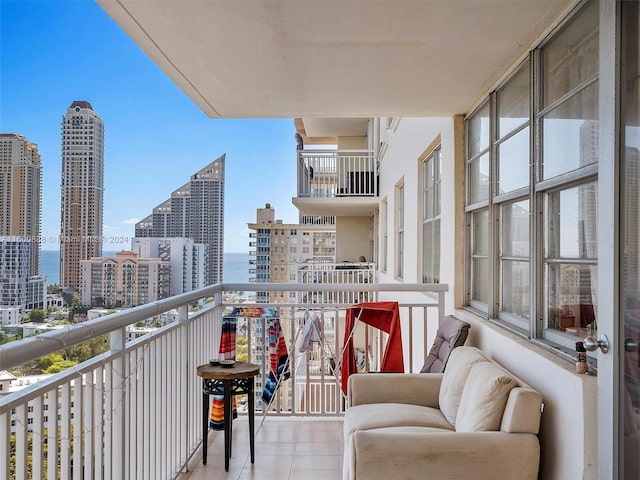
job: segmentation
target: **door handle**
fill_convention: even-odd
[[[638,351],[639,347],[639,345],[638,341],[633,338],[627,336],[624,340],[624,348],[625,352],[632,353]]]
[[[606,354],[609,349],[609,344],[608,337],[604,334],[600,336],[600,339],[596,339],[595,337],[591,336],[585,338],[583,342],[584,346],[587,351],[594,351],[600,348],[601,352]]]

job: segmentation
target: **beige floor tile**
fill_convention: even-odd
[[[342,431],[342,421],[313,420],[307,421],[302,421],[300,427],[301,431],[309,430],[314,431]]]
[[[315,470],[340,469],[340,455],[324,455],[320,456],[316,455],[296,455],[293,460],[293,470]]]
[[[336,430],[314,430],[306,429],[301,431],[298,437],[298,442],[307,443],[339,443],[342,437],[342,433]]]
[[[235,480],[239,479],[243,468],[239,467],[234,468],[230,467],[229,471],[225,472],[224,465],[208,465],[196,468],[188,478],[190,480]]]
[[[289,480],[341,480],[341,471],[333,469],[328,469],[326,470],[293,470],[290,475]]]
[[[295,454],[298,455],[341,455],[341,449],[340,444],[336,443],[304,443],[300,442],[296,445]]]
[[[297,442],[299,437],[299,433],[297,430],[293,431],[282,430],[274,431],[266,431],[264,430],[257,434],[255,438],[256,442],[265,443],[293,443]]]
[[[280,469],[267,469],[254,466],[253,468],[245,468],[240,476],[240,480],[250,479],[261,480],[287,480],[290,475],[290,470]]]
[[[255,446],[255,451],[267,454],[289,455],[293,456],[296,452],[297,448],[297,444],[294,442],[260,442],[256,441]],[[247,449],[249,448],[247,445]]]
[[[254,467],[258,468],[275,469],[285,469],[289,470],[291,468],[294,456],[290,455],[279,455],[275,452],[271,453],[264,453],[256,452]],[[250,466],[250,462],[244,466],[249,467]]]

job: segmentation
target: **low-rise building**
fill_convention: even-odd
[[[81,266],[82,275],[81,288],[82,303],[86,305],[106,307],[122,307],[127,308],[151,302],[169,296],[170,270],[170,263],[157,258],[139,258],[138,254],[132,251],[121,251],[114,257],[100,257],[82,261]]]
[[[45,310],[48,306],[47,295],[46,277],[42,276],[32,276],[27,280],[25,310],[37,309],[41,309]]]
[[[17,307],[0,306],[0,325],[8,325],[17,323],[20,321],[21,313],[21,309]]]

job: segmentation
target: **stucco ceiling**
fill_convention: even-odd
[[[97,0],[100,4],[138,45],[212,118],[299,117],[440,116],[465,113],[544,32],[545,28],[574,2],[564,0],[188,0]]]

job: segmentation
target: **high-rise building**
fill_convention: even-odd
[[[80,261],[102,256],[102,244],[104,157],[104,122],[95,112],[88,101],[74,101],[67,110],[62,119],[62,165],[61,198],[60,263],[60,285],[64,288],[80,288]]]
[[[82,261],[81,290],[83,304],[110,308],[115,307],[132,307],[154,301],[169,296],[170,263],[156,258],[139,258],[135,252],[129,251],[121,251],[114,257],[98,257]]]
[[[224,210],[224,179],[225,153],[218,158],[191,176],[190,181],[172,192],[171,197],[154,208],[152,213],[136,224],[135,233],[136,238],[151,237],[174,237],[190,238],[193,242],[207,245],[208,252],[207,285],[222,282],[223,264]]]
[[[39,240],[41,229],[41,173],[42,169],[40,155],[36,144],[29,142],[24,136],[13,133],[0,133],[0,236],[18,236],[31,242],[29,272],[31,276],[39,275],[39,263],[40,245]]]
[[[294,283],[298,281],[298,269],[303,262],[313,260],[335,262],[335,246],[336,242],[334,217],[317,218],[308,224],[285,224],[280,220],[276,220],[274,210],[268,202],[264,208],[258,208],[256,214],[256,223],[248,224],[250,231],[250,247],[256,249],[250,251],[250,256],[255,256],[255,260],[250,260],[252,267],[249,272],[254,277],[250,277],[250,282],[263,283]],[[291,293],[290,299],[284,292],[257,292],[256,300],[260,303],[295,301],[295,293]]]
[[[191,239],[178,237],[172,238],[156,238],[152,237],[140,238],[134,237],[132,241],[132,251],[136,252],[140,258],[158,258],[171,264],[170,296],[203,288],[206,284],[208,267],[208,252],[207,245],[196,243]]]

